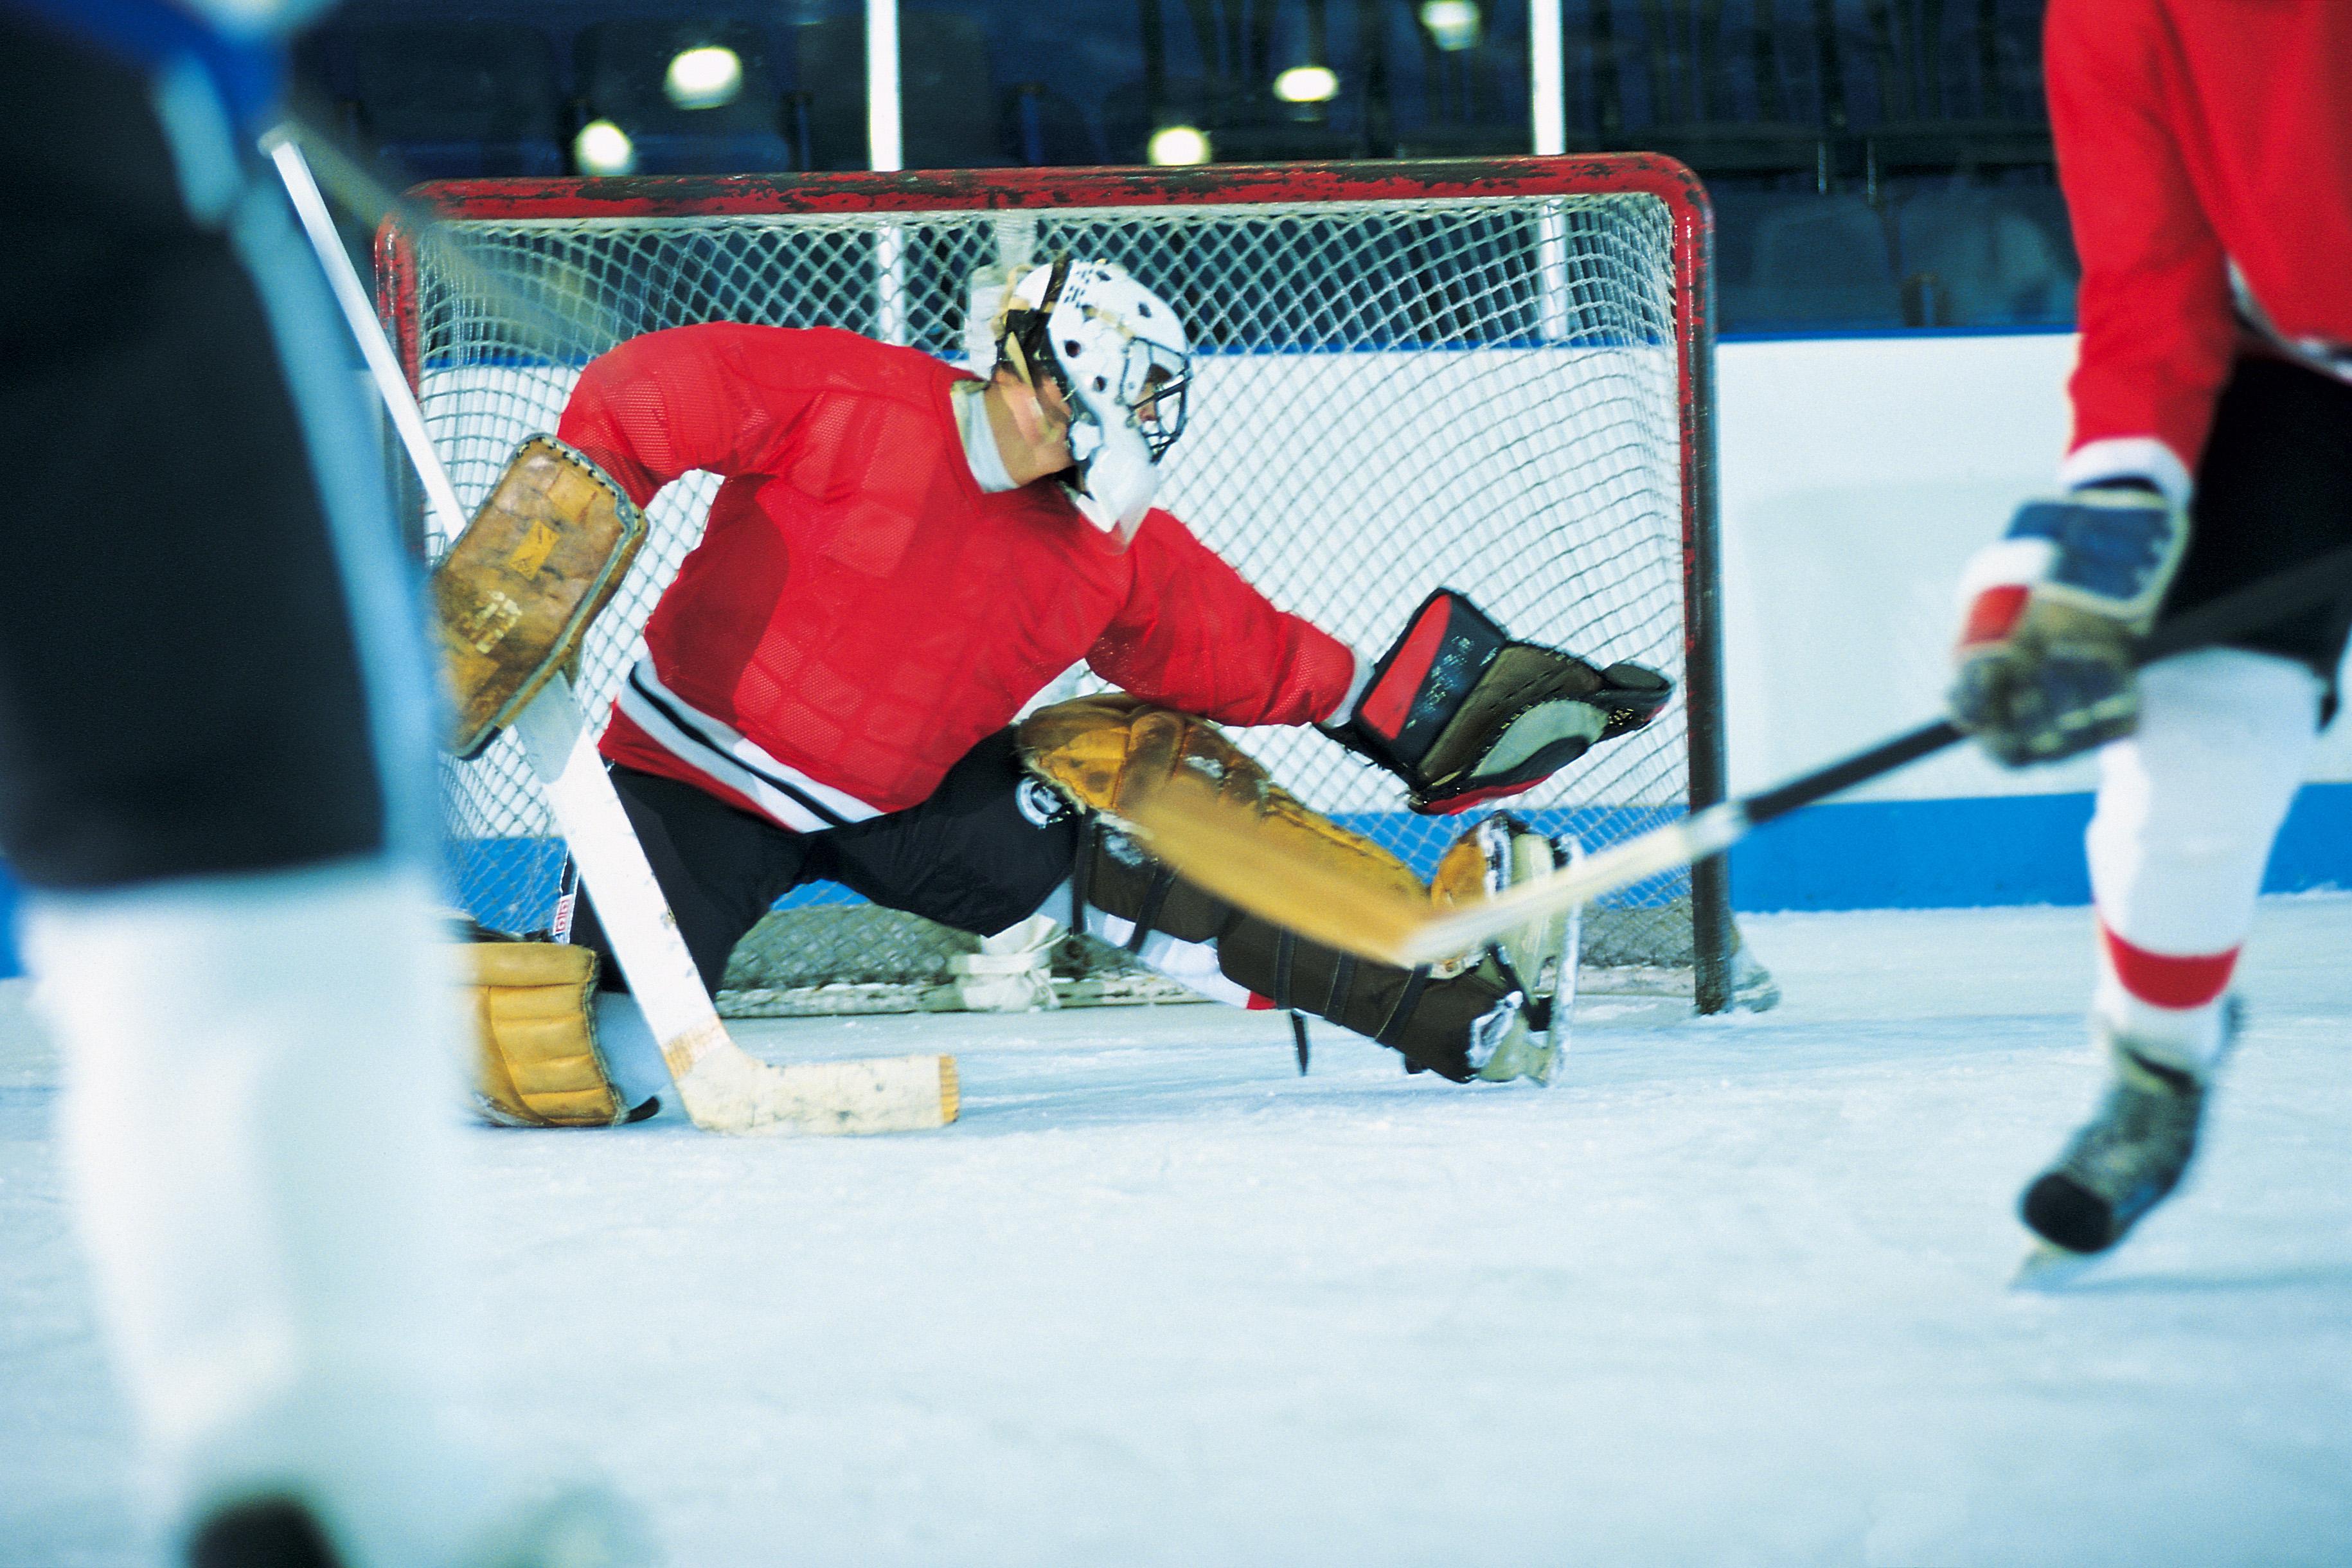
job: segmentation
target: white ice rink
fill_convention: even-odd
[[[502,1336],[471,1416],[496,1439],[600,1467],[636,1495],[677,1564],[1809,1563],[1880,1565],[2347,1563],[2352,1545],[2352,898],[2267,902],[2242,980],[2252,1021],[2189,1189],[2105,1267],[2060,1294],[2014,1293],[2013,1192],[2087,1108],[2097,1082],[2078,1021],[2090,959],[2080,910],[1777,917],[1745,923],[1789,998],[1773,1015],[1701,1023],[1597,1000],[1559,1088],[1466,1090],[1400,1074],[1391,1054],[1319,1028],[1315,1076],[1298,1080],[1280,1019],[1198,1007],[749,1026],[747,1043],[776,1057],[952,1048],[963,1058],[965,1120],[947,1132],[862,1142],[719,1141],[669,1120],[606,1133],[474,1132],[466,1247],[497,1321],[563,1326]],[[8,983],[0,1026],[0,1564],[143,1563],[124,1415],[105,1378],[49,1140],[58,1069]]]

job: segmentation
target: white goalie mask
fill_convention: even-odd
[[[998,342],[998,356],[1033,386],[1047,376],[1072,408],[1070,444],[1077,472],[1072,493],[1082,514],[1124,549],[1140,525],[1156,489],[1159,460],[1183,429],[1189,383],[1189,359],[1184,331],[1172,308],[1113,263],[1062,258],[1023,274],[1011,289]]]

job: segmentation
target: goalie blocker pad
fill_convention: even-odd
[[[1593,743],[1616,738],[1647,725],[1672,694],[1673,682],[1647,667],[1625,661],[1601,668],[1564,651],[1513,639],[1462,594],[1442,586],[1424,599],[1394,645],[1382,656],[1350,720],[1326,731],[1405,781],[1413,811],[1445,815],[1528,790],[1583,754]]]
[[[524,441],[476,516],[435,567],[430,583],[443,652],[457,706],[457,722],[448,748],[462,760],[478,756],[576,653],[591,622],[616,590],[646,535],[646,521],[630,498],[586,456],[543,434]]]

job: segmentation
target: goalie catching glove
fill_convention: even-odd
[[[2018,510],[2005,537],[1973,558],[1963,578],[1964,621],[1956,652],[1956,679],[1949,701],[1954,723],[1974,735],[1995,759],[2011,767],[2063,758],[2132,733],[2139,718],[2133,645],[2149,629],[2185,550],[2189,525],[2179,506],[2135,480],[2081,489],[2067,496],[2030,501]]]
[[[1424,600],[1396,643],[1383,655],[1350,717],[1326,732],[1405,781],[1413,811],[1444,815],[1531,789],[1599,743],[1649,724],[1673,691],[1671,680],[1641,664],[1617,662],[1602,669],[1561,650],[1514,639],[1460,593],[1441,587]]]

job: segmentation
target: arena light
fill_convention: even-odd
[[[1339,79],[1335,71],[1327,66],[1309,64],[1288,68],[1275,79],[1273,89],[1276,98],[1286,102],[1299,104],[1328,102],[1338,95]]]
[[[1472,48],[1478,43],[1482,19],[1480,8],[1475,0],[1424,0],[1419,10],[1420,19],[1439,49],[1451,52]]]
[[[612,121],[600,119],[583,126],[572,145],[575,163],[583,174],[593,175],[625,175],[634,170],[635,160],[634,144],[626,133]]]
[[[1154,165],[1170,166],[1206,164],[1212,159],[1212,148],[1208,135],[1198,128],[1187,125],[1165,126],[1152,133],[1147,147],[1148,161]]]
[[[688,48],[674,56],[665,77],[665,90],[671,102],[681,109],[697,110],[722,107],[737,99],[742,87],[742,63],[735,51],[723,46],[709,45]]]

